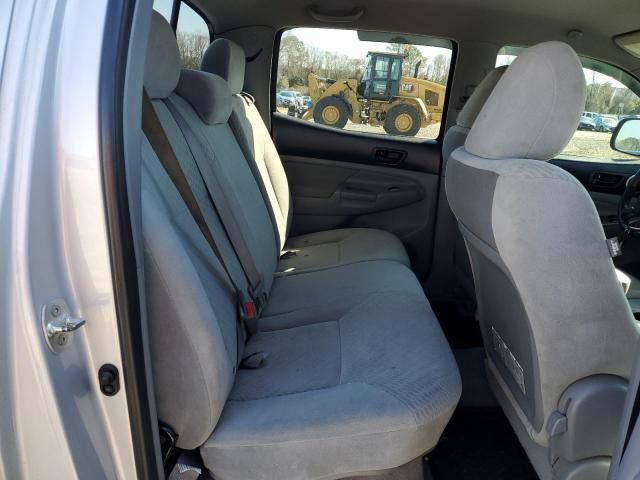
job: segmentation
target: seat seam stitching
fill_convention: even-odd
[[[216,445],[209,448],[223,449],[245,447],[256,447],[275,446],[285,444],[291,444],[322,441],[341,439],[345,439],[377,435],[383,435],[407,431],[416,431],[427,426],[425,425],[415,425],[405,428],[398,428],[391,430],[385,430],[377,432],[363,433],[359,433],[351,435],[343,435],[328,437],[311,438],[302,440],[287,440],[280,442],[274,442],[255,444],[244,444],[222,445]]]
[[[348,313],[354,308],[361,305],[365,301],[372,297],[378,296],[382,294],[386,294],[390,293],[389,291],[379,290],[375,290],[377,291],[367,292],[361,295],[365,296],[356,304],[351,307],[342,315],[346,315]],[[307,306],[281,312],[276,313],[261,317],[262,318],[269,318],[276,317],[302,311],[307,310],[312,307]],[[393,295],[415,296],[413,297],[423,298],[423,295],[420,293],[411,293],[399,291],[392,291]],[[308,325],[300,325],[302,326],[289,327],[282,329],[297,328]],[[324,323],[336,320],[328,320],[330,321],[318,322],[313,323]]]
[[[280,271],[275,273],[275,277],[283,277],[292,276],[300,274],[313,273],[313,272],[329,270],[334,268],[371,262],[391,262],[402,265],[406,268],[409,268],[401,261],[395,258],[382,257],[378,258],[370,258],[364,259],[342,264],[336,263],[331,265],[315,267],[308,267],[304,269],[295,270],[291,272]],[[298,248],[297,246],[292,248]]]

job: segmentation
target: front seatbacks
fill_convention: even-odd
[[[585,84],[583,70],[575,53],[568,45],[558,42],[549,42],[532,47],[519,56],[503,75],[471,128],[464,146],[453,152],[447,165],[446,189],[451,208],[456,216],[471,258],[480,322],[488,360],[488,373],[506,410],[512,409],[532,440],[545,447],[549,441],[544,422],[557,407],[559,397],[569,385],[582,378],[601,373],[628,377],[637,333],[634,320],[616,277],[597,212],[587,192],[570,174],[547,162],[562,150],[576,129],[585,101]]]
[[[445,172],[450,155],[456,149],[463,146],[469,131],[489,96],[505,71],[507,66],[503,66],[494,69],[480,82],[464,105],[456,119],[456,124],[447,130],[443,140],[442,147],[443,168]],[[468,256],[462,237],[448,206],[446,212],[441,219],[441,228],[450,233],[453,243],[453,253],[456,283],[459,288],[463,289],[470,298],[474,297],[473,279]]]

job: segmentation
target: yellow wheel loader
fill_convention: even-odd
[[[441,121],[446,87],[437,83],[417,78],[419,64],[415,67],[414,77],[402,76],[403,55],[379,52],[369,52],[361,79],[335,80],[321,78],[313,73],[308,74],[309,93],[314,106],[304,115],[305,120],[313,118],[314,122],[343,129],[349,119],[352,123],[382,126],[387,133],[408,136],[415,136],[419,130],[433,123]]]

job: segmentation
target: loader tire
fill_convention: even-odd
[[[417,109],[411,105],[405,104],[401,104],[393,107],[387,112],[384,124],[384,130],[389,134],[405,136],[415,136],[421,128],[421,118]]]
[[[313,110],[313,118],[315,123],[342,129],[345,126],[349,117],[349,110],[347,104],[340,98],[333,96],[328,96],[320,99],[314,107]]]

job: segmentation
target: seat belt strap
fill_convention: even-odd
[[[266,294],[261,276],[255,264],[253,257],[220,182],[211,167],[212,163],[217,161],[215,154],[197,135],[184,117],[169,99],[166,103],[169,110],[175,119],[185,139],[194,159],[211,201],[219,217],[249,283],[249,293],[253,302],[253,307],[249,306],[250,311],[246,312],[249,317],[258,317],[266,301]],[[254,326],[248,324],[251,334]]]
[[[249,140],[247,139],[238,114],[234,108],[230,118],[230,126],[237,139],[240,148],[248,165],[252,172],[260,191],[272,224],[275,241],[278,248],[278,254],[285,247],[281,242],[278,226],[273,207],[262,175],[258,167],[253,148],[249,144]],[[237,95],[241,100],[246,103],[246,108],[253,108],[253,101],[247,102],[242,93]]]
[[[244,101],[245,101],[247,105],[251,105],[255,104],[255,98],[250,94],[247,92],[243,91],[238,94]]]
[[[202,233],[221,265],[231,283],[236,295],[240,317],[247,330],[255,330],[255,326],[250,328],[248,324],[255,324],[257,317],[257,309],[251,296],[240,287],[239,283],[230,272],[208,226],[194,194],[178,161],[155,110],[147,93],[144,90],[142,106],[142,129],[157,157],[170,178]]]

